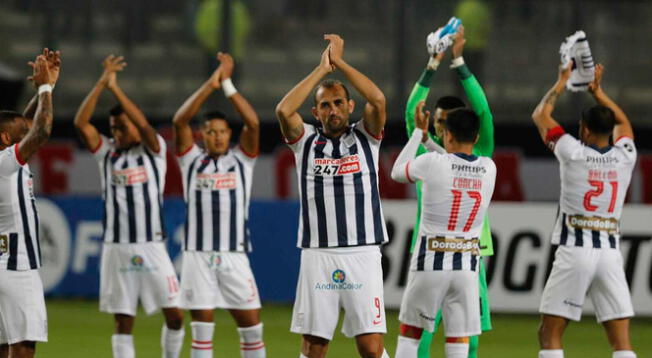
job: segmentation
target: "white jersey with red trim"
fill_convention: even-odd
[[[405,168],[407,178],[411,181],[422,180],[422,205],[419,236],[416,243],[416,251],[412,256],[411,269],[418,271],[445,270],[476,270],[479,253],[479,238],[482,228],[483,220],[489,205],[494,190],[496,174],[496,166],[491,158],[459,153],[444,153],[430,152],[410,160]]]
[[[619,239],[619,220],[636,161],[637,152],[633,140],[628,137],[617,138],[613,146],[601,148],[585,145],[571,135],[563,132],[560,126],[550,131],[548,143],[560,163],[560,177],[561,181],[560,208],[552,236],[552,244],[597,248],[617,248]]]
[[[288,144],[295,154],[301,207],[298,236],[298,248],[326,248],[386,244],[388,238],[382,211],[378,186],[378,166],[379,150],[382,138],[371,135],[364,127],[364,120],[350,126],[344,134],[337,138],[331,138],[325,135],[321,129],[309,124],[304,124],[304,132],[299,138]]]
[[[182,153],[178,158],[183,177],[184,195],[187,211],[185,231],[184,250],[195,251],[250,252],[251,248],[249,230],[247,226],[249,206],[255,156],[248,155],[239,147],[233,148],[218,158],[212,158],[193,143],[186,153]]]
[[[41,265],[41,257],[39,241],[39,220],[33,190],[33,181],[29,166],[20,157],[17,144],[0,151],[0,211],[0,270],[22,271],[38,269]]]

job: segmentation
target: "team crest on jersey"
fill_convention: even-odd
[[[314,175],[319,176],[337,176],[361,172],[361,167],[358,155],[352,155],[341,158],[335,158],[331,159],[327,158],[315,158],[313,161]]]
[[[0,255],[8,252],[9,248],[9,244],[8,241],[9,239],[7,235],[0,235]]]
[[[130,186],[141,183],[144,183],[148,181],[148,176],[145,167],[141,166],[138,167],[119,170],[114,170],[112,173],[112,184],[118,186]]]
[[[232,172],[227,173],[201,173],[197,174],[196,185],[198,190],[208,190],[235,189],[237,186],[237,180],[236,173]]]

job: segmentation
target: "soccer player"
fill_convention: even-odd
[[[37,342],[47,342],[47,321],[42,282],[38,270],[41,266],[41,257],[39,239],[39,221],[34,197],[32,173],[27,163],[47,141],[51,133],[53,121],[52,89],[58,78],[61,63],[59,53],[44,49],[43,54],[36,57],[35,61],[29,63],[34,70],[30,79],[37,89],[37,94],[31,100],[23,113],[8,111],[0,111],[0,189],[3,193],[0,197],[0,358],[32,358],[35,354]]]
[[[380,203],[377,174],[379,150],[386,118],[385,98],[381,90],[369,79],[343,60],[344,42],[338,35],[328,34],[323,37],[330,43],[322,55],[320,64],[285,96],[277,106],[276,112],[285,140],[295,155],[301,204],[298,234],[298,247],[302,248],[300,273],[291,327],[291,331],[302,335],[301,357],[324,357],[337,324],[340,309],[344,308],[345,314],[342,332],[348,337],[355,337],[359,354],[363,357],[389,357],[383,347],[383,335],[386,331],[380,246],[388,240]],[[362,119],[353,125],[348,122],[355,104],[350,98],[347,87],[341,82],[333,80],[319,81],[337,69],[367,101],[364,107]],[[316,88],[312,115],[321,123],[319,127],[304,123],[297,110]]]
[[[105,208],[103,223],[104,229],[100,276],[100,310],[114,315],[115,327],[112,343],[114,357],[133,357],[135,353],[131,334],[139,299],[148,315],[161,308],[165,317],[161,340],[164,358],[178,357],[183,343],[184,332],[182,324],[183,315],[178,306],[179,287],[176,274],[166,249],[162,206],[166,167],[166,143],[149,123],[143,114],[119,87],[116,74],[126,66],[123,58],[110,55],[103,62],[104,72],[81,105],[75,117],[75,125],[81,139],[93,154],[99,165]],[[98,98],[105,88],[112,92],[119,104],[111,110],[109,119],[112,140],[100,134],[94,125],[90,123]]]
[[[496,168],[491,158],[472,155],[474,146],[478,138],[480,120],[473,110],[462,108],[449,111],[442,134],[442,139],[446,152],[435,151],[415,157],[420,143],[426,140],[429,112],[423,113],[424,102],[420,102],[416,111],[416,127],[406,146],[399,155],[392,170],[392,178],[400,182],[422,181],[421,223],[416,245],[417,251],[412,254],[407,286],[403,296],[399,317],[401,325],[396,354],[397,358],[417,358],[417,342],[424,329],[433,332],[435,325],[434,312],[442,310],[446,339],[445,350],[447,358],[467,358],[469,348],[469,337],[481,334],[478,278],[479,240],[485,215],[494,189]]]
[[[634,358],[629,335],[629,318],[635,315],[619,249],[620,221],[623,205],[636,161],[636,152],[631,124],[622,109],[608,97],[600,85],[604,66],[597,64],[594,82],[589,85],[589,90],[597,104],[583,110],[579,124],[579,140],[567,133],[552,116],[556,101],[563,92],[570,75],[573,63],[565,67],[560,66],[557,82],[547,93],[533,112],[532,117],[544,142],[554,153],[560,163],[560,177],[561,181],[560,208],[552,236],[552,244],[558,245],[551,273],[543,291],[540,307],[542,319],[539,331],[540,358],[563,358],[561,339],[569,320],[579,321],[586,296],[590,297],[595,308],[597,320],[604,325],[614,358]],[[613,135],[613,146],[609,143]]]
[[[235,88],[231,80],[235,62],[229,54],[219,53],[217,57],[221,64],[209,79],[189,97],[177,112],[173,121],[177,156],[182,170],[187,217],[181,278],[181,304],[184,309],[189,309],[192,317],[192,358],[212,358],[212,345],[214,326],[213,309],[218,308],[228,309],[237,324],[243,358],[265,358],[265,346],[263,342],[263,325],[260,320],[260,300],[253,273],[250,267],[247,254],[251,249],[247,220],[254,164],[259,151],[259,122],[257,114],[248,102]],[[209,95],[221,88],[245,123],[237,147],[229,148],[232,132],[224,114],[217,112],[207,113],[202,121],[201,132],[204,149],[200,149],[194,142],[192,130],[189,124]]]
[[[451,67],[456,71],[472,108],[480,120],[479,138],[473,147],[473,154],[479,156],[492,157],[494,149],[494,137],[493,118],[484,92],[476,78],[465,63],[462,56],[465,42],[463,25],[459,27],[452,48],[453,63]],[[428,96],[432,79],[444,55],[444,51],[438,55],[431,57],[419,80],[414,86],[406,106],[406,113],[405,118],[409,138],[415,129],[414,117],[418,103],[426,100]],[[445,122],[450,111],[465,107],[464,101],[455,96],[443,96],[437,100],[434,112],[434,120],[435,136],[425,131],[430,138],[440,145]],[[479,270],[480,308],[482,331],[491,331],[490,311],[485,270],[483,260],[479,259]],[[482,231],[480,235],[480,256],[493,256],[493,248],[488,216],[485,216]],[[424,330],[419,341],[404,341],[409,344],[418,345],[418,358],[426,358],[430,357],[430,345],[432,341],[433,333]],[[417,180],[417,219],[414,227],[411,250],[415,247],[419,234],[422,201],[421,182]],[[477,358],[479,336],[471,336],[469,343],[469,358]],[[432,147],[432,142],[428,141],[418,147],[416,155],[421,155],[429,151],[428,147]],[[436,316],[434,329],[436,331],[441,321],[441,311]]]

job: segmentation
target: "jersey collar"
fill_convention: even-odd
[[[478,159],[479,158],[475,155],[471,154],[471,155],[464,153],[451,153],[462,159],[472,162]]]

